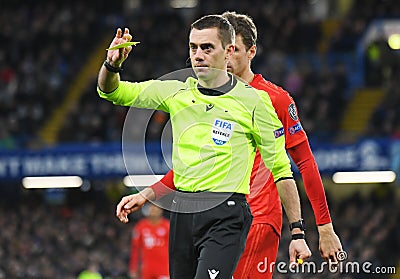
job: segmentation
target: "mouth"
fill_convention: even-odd
[[[208,66],[204,65],[195,65],[194,67],[194,71],[198,74],[202,73],[204,74],[208,72],[209,68]]]
[[[205,69],[209,67],[206,65],[195,65],[194,67],[197,69]]]

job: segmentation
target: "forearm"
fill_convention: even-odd
[[[159,199],[166,195],[171,193],[175,190],[176,190],[173,179],[173,170],[170,170],[161,180],[155,183],[149,187],[153,190],[156,199]]]
[[[320,235],[325,235],[329,234],[334,233],[334,231],[332,223],[328,223],[323,225],[318,226],[318,231]]]
[[[339,239],[334,229],[332,222],[326,224],[317,226],[319,235],[320,237],[320,242],[324,242],[333,243],[332,245],[336,245],[336,247],[340,247],[341,250],[341,244]]]
[[[103,65],[102,65],[99,72],[98,79],[98,85],[101,91],[106,92],[113,92],[118,86],[120,81],[120,77],[119,73],[115,73],[107,70],[105,66]]]
[[[127,58],[129,54],[132,49],[132,46],[126,46],[128,47],[121,48],[114,50],[109,49],[107,52],[107,56],[106,61],[109,69],[103,64],[100,69],[98,77],[98,85],[101,91],[108,93],[112,92],[118,87],[120,80],[119,70],[123,63]],[[129,42],[132,38],[129,32],[129,28],[125,28],[123,33],[121,28],[118,28],[115,36],[113,40],[110,45],[110,47],[115,46],[122,43]]]
[[[148,187],[144,189],[139,192],[140,194],[145,200],[150,201],[154,201],[156,199],[156,195],[154,191],[151,187]]]
[[[331,220],[326,198],[325,192],[317,164],[310,148],[308,141],[303,141],[303,142],[287,150],[291,157],[298,168],[302,176],[307,196],[311,204],[315,217],[317,225],[321,225],[331,223]]]
[[[280,198],[284,208],[285,212],[290,223],[296,222],[301,219],[301,212],[300,201],[298,191],[294,179],[285,179],[277,182],[276,184]]]

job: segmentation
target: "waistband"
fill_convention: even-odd
[[[244,194],[239,193],[219,192],[206,192],[208,191],[200,192],[192,192],[176,191],[172,201],[171,211],[179,213],[198,213],[203,212],[216,207],[228,201],[234,201],[237,203],[242,203],[246,202],[246,198]]]
[[[201,192],[189,192],[178,190],[176,190],[175,195],[175,197],[180,199],[183,200],[223,200],[228,199],[240,201],[246,201],[246,197],[245,194],[232,192],[211,192],[207,191]]]

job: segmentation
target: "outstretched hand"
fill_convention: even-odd
[[[129,46],[121,48],[114,50],[108,50],[107,55],[107,61],[114,67],[121,67],[122,64],[127,58],[132,49],[132,46]],[[112,42],[111,43],[109,48],[126,42],[130,42],[132,38],[132,36],[129,32],[129,28],[125,28],[123,33],[121,28],[117,28],[116,34]]]

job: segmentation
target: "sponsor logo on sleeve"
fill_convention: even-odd
[[[234,123],[227,121],[219,119],[215,119],[215,120],[212,127],[212,138],[215,144],[220,145],[222,145],[226,143],[232,136],[232,135],[234,128]]]
[[[290,135],[293,135],[298,132],[302,130],[303,129],[300,122],[299,122],[294,125],[288,128],[288,131]]]
[[[274,134],[275,138],[279,138],[280,136],[284,135],[284,128],[282,127],[274,131]]]

